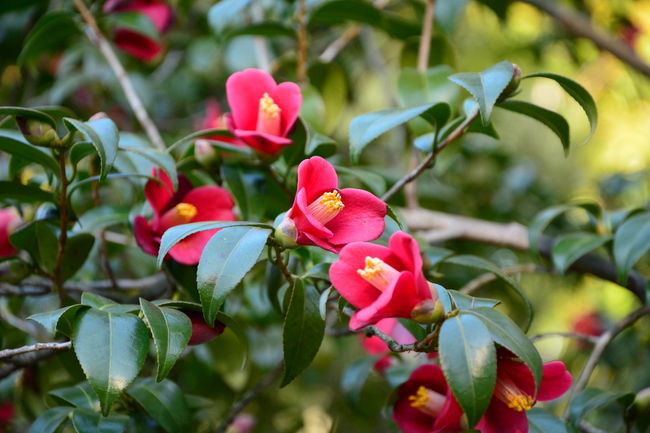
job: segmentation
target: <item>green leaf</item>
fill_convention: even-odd
[[[281,387],[285,386],[298,376],[302,371],[308,367],[317,353],[324,335],[325,323],[320,316],[318,303],[319,295],[315,288],[309,285],[305,285],[302,279],[296,279],[293,286],[288,294],[289,302],[283,327],[283,342],[285,367]]]
[[[99,401],[95,393],[88,382],[85,381],[73,386],[54,390],[49,393],[51,395],[57,400],[65,404],[70,404],[75,407],[86,408],[95,411],[100,411],[100,406]]]
[[[590,233],[571,233],[557,238],[552,250],[552,259],[555,267],[562,275],[577,260],[581,257],[611,240],[611,236],[603,236]]]
[[[465,7],[468,1],[466,0],[448,0],[444,1],[438,2],[435,5],[435,24],[442,29],[445,33],[450,34],[454,30],[455,26]]]
[[[59,242],[57,237],[53,230],[52,226],[46,223],[35,224],[35,234],[37,242],[37,249],[38,253],[37,258],[38,264],[43,268],[50,273],[53,273],[56,265],[57,256],[57,252],[59,249]]]
[[[127,393],[138,402],[151,417],[158,422],[163,429],[168,433],[185,433],[191,431],[191,414],[186,401],[183,391],[173,382],[167,379],[157,383],[151,378],[146,378],[142,379],[138,379],[127,389]]]
[[[442,369],[455,397],[467,416],[469,426],[474,426],[479,420],[487,408],[491,399],[496,380],[496,354],[491,335],[483,323],[476,317],[462,314],[448,319],[443,322],[440,332],[439,343],[439,353]]]
[[[510,318],[491,308],[485,307],[480,307],[470,310],[466,310],[461,314],[466,315],[471,315],[479,319],[485,326],[495,342],[509,350],[517,356],[531,369],[538,390],[542,377],[542,361],[540,356],[535,347],[515,323]]]
[[[68,236],[66,247],[64,254],[61,272],[62,274],[62,280],[65,281],[76,274],[88,258],[95,241],[94,236],[88,233],[80,233],[78,234]],[[51,250],[48,254],[52,254]]]
[[[155,41],[159,40],[160,35],[155,25],[149,16],[144,13],[132,11],[125,11],[121,12],[114,12],[107,16],[106,19],[110,25],[117,29],[127,29],[131,31],[145,36]]]
[[[119,149],[138,154],[166,172],[172,182],[174,189],[178,188],[178,180],[175,160],[167,153],[156,149],[134,146],[121,146]]]
[[[207,15],[209,25],[215,35],[218,37],[222,36],[225,30],[238,23],[242,18],[243,12],[250,4],[252,0],[222,0],[210,8]]]
[[[121,393],[137,375],[143,366],[149,345],[147,329],[143,322],[134,315],[115,313],[93,309],[89,309],[79,314],[77,318],[72,337],[73,348],[81,366],[91,386],[99,398],[104,415],[108,414],[111,406]]]
[[[70,150],[69,155],[70,161],[73,166],[76,167],[82,159],[91,155],[95,153],[95,149],[93,145],[90,141],[81,141],[74,144]]]
[[[80,310],[87,308],[87,306],[80,304],[76,304],[74,305],[68,306],[52,311],[38,313],[28,317],[28,320],[32,320],[38,323],[44,327],[48,333],[54,336],[58,333],[64,334],[69,337],[72,333],[73,326],[76,315]]]
[[[650,213],[645,212],[635,215],[628,219],[622,224],[618,228],[614,235],[613,249],[614,259],[617,267],[618,279],[622,284],[626,283],[628,274],[636,262],[647,252],[650,247]]]
[[[115,225],[124,224],[128,224],[129,210],[128,208],[118,208],[108,205],[103,205],[101,206],[92,208],[79,217],[77,224],[75,225],[75,229],[79,230],[83,230],[87,232],[95,232]]]
[[[27,433],[55,433],[61,425],[68,417],[72,409],[68,407],[55,407],[46,411],[39,416],[30,427]]]
[[[492,273],[505,282],[509,286],[514,289],[515,294],[520,298],[526,309],[526,315],[527,319],[524,328],[527,330],[530,326],[534,314],[531,302],[519,284],[506,274],[498,267],[494,264],[483,259],[482,258],[470,255],[462,255],[458,256],[455,256],[445,259],[445,262],[481,270]]]
[[[96,151],[100,158],[100,179],[104,179],[111,169],[117,155],[119,136],[118,129],[112,120],[105,118],[84,122],[70,118],[64,118],[63,120],[67,128],[71,131],[76,130],[86,136],[94,146]]]
[[[240,36],[260,36],[272,38],[273,37],[286,37],[294,39],[296,38],[296,33],[294,29],[278,22],[272,21],[268,21],[266,22],[261,22],[252,24],[226,33],[225,38],[227,40]]]
[[[239,208],[241,217],[246,220],[263,220],[265,211],[268,203],[263,194],[263,186],[261,185],[264,179],[259,173],[248,173],[238,167],[234,166],[221,165],[221,174],[234,198]]]
[[[512,79],[515,71],[512,62],[504,61],[494,65],[487,69],[478,73],[463,73],[455,74],[449,77],[451,81],[466,89],[475,98],[479,105],[482,121],[485,126],[489,123],[490,118],[493,107],[502,93],[506,88]]]
[[[337,171],[354,176],[364,184],[371,192],[377,196],[380,196],[386,192],[386,180],[380,175],[370,171],[355,167],[347,167],[335,165]]]
[[[0,181],[0,199],[13,199],[24,203],[47,202],[55,202],[52,193],[31,185],[24,185],[16,182],[8,181]]]
[[[556,81],[581,107],[587,116],[590,126],[590,133],[585,142],[589,140],[593,135],[596,129],[598,121],[598,113],[595,101],[586,89],[576,82],[566,77],[557,74],[549,73],[534,73],[522,77],[522,81],[524,79],[538,77],[547,78]]]
[[[161,239],[159,252],[157,261],[157,265],[160,267],[165,257],[173,246],[179,242],[192,234],[207,230],[220,229],[228,227],[245,226],[273,229],[271,225],[261,223],[242,221],[204,221],[174,226],[167,230],[163,235]]]
[[[35,163],[40,165],[56,176],[59,177],[59,167],[56,161],[48,154],[29,144],[25,141],[8,136],[3,133],[5,131],[0,131],[0,150],[16,157],[23,158],[31,163]]]
[[[139,310],[139,306],[134,304],[119,304],[110,299],[91,292],[83,292],[81,298],[81,304],[89,306],[95,309],[113,313],[118,313],[122,314],[137,311]]]
[[[453,72],[452,68],[446,65],[438,65],[421,72],[415,68],[404,68],[400,73],[398,80],[398,87],[397,94],[400,104],[405,107],[409,107],[436,102],[445,102],[451,106],[456,106],[460,98],[460,94],[461,90],[447,79]]]
[[[485,307],[492,308],[500,303],[500,301],[492,299],[475,297],[467,295],[455,290],[450,290],[448,292],[457,308],[461,310],[474,309],[472,308]]]
[[[347,366],[341,378],[341,388],[343,392],[343,396],[349,405],[350,405],[354,408],[359,408],[362,390],[373,367],[377,361],[377,357],[365,357],[355,361]]]
[[[197,270],[197,285],[205,318],[208,325],[212,326],[217,312],[229,294],[243,278],[256,262],[265,246],[271,230],[248,226],[226,228],[216,233],[205,246]]]
[[[564,117],[554,112],[533,104],[524,101],[512,100],[506,100],[496,105],[501,108],[527,116],[536,120],[547,126],[560,140],[566,154],[568,154],[570,146],[570,130],[569,125]]]
[[[544,231],[553,220],[563,213],[573,208],[571,205],[559,205],[557,206],[549,207],[536,215],[529,227],[528,233],[529,237],[529,247],[532,254],[539,255],[539,240]]]
[[[612,403],[618,403],[623,409],[627,409],[633,402],[635,397],[635,393],[611,392],[594,388],[586,388],[578,395],[574,399],[570,407],[569,416],[569,420],[575,424],[579,424],[583,417],[591,411]]]
[[[78,408],[73,410],[71,418],[74,429],[78,433],[122,433],[126,430],[126,426],[129,420],[128,416],[122,415],[113,415],[106,417],[102,417],[99,413],[86,409]]]
[[[349,135],[351,158],[355,164],[358,160],[360,155],[365,146],[386,132],[415,118],[421,116],[426,120],[430,120],[438,116],[437,112],[447,103],[439,103],[437,104],[428,104],[412,108],[400,109],[388,109],[364,114],[356,117],[351,121],[349,129]]]
[[[374,26],[378,26],[382,20],[382,15],[380,10],[370,3],[365,1],[337,0],[325,2],[313,9],[309,15],[308,26],[323,25],[329,25],[343,23],[347,21],[354,21]]]
[[[526,412],[529,425],[529,433],[547,433],[551,432],[556,433],[567,433],[566,427],[564,422],[552,414],[540,408],[534,408]]]
[[[207,129],[194,132],[178,140],[166,149],[170,154],[173,150],[193,141],[200,138],[208,138],[207,141],[216,148],[248,156],[252,156],[253,154],[249,148],[244,146],[237,146],[230,143],[222,142],[209,139],[209,137],[219,136],[228,137],[234,137],[232,133],[228,130],[218,128],[214,129]]]
[[[180,357],[188,343],[192,333],[192,325],[190,319],[183,313],[170,308],[159,307],[140,297],[140,304],[145,323],[148,327],[152,335],[154,341],[156,352],[157,367],[156,380],[159,382],[165,378],[173,366]]]
[[[42,122],[43,122],[56,129],[56,123],[54,119],[48,114],[36,109],[23,107],[5,106],[0,106],[0,115],[4,115],[16,117],[21,117]]]
[[[72,36],[79,35],[80,32],[74,19],[74,14],[67,12],[52,12],[42,16],[27,36],[17,60],[18,66],[23,66],[29,63],[35,62],[42,58],[42,55],[48,52],[59,52],[63,50],[66,44]]]
[[[324,135],[314,131],[310,131],[307,142],[305,148],[305,153],[307,156],[318,155],[323,156],[327,156],[331,155],[335,153],[337,148],[337,144],[335,140],[330,137]]]

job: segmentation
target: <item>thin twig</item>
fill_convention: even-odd
[[[297,34],[297,46],[296,69],[297,82],[302,85],[306,84],[307,78],[306,68],[307,60],[307,36],[308,38],[306,23],[306,17],[307,11],[306,4],[306,0],[297,0],[296,22],[298,27]]]
[[[0,350],[0,359],[11,358],[15,356],[24,354],[32,352],[47,350],[66,350],[71,348],[71,341],[66,342],[38,343],[31,345],[25,346],[18,348],[12,349],[8,349]]]
[[[92,43],[97,46],[115,75],[137,119],[142,126],[153,145],[160,150],[166,150],[165,146],[159,131],[149,116],[140,98],[134,88],[125,70],[110,44],[101,32],[94,18],[82,0],[74,0],[74,4],[79,11],[88,29],[88,36]]]
[[[293,276],[284,261],[282,257],[282,249],[278,244],[274,242],[273,245],[276,257],[276,265],[278,266],[287,282],[289,283],[290,287],[293,286],[294,282]]]
[[[467,283],[459,291],[465,294],[470,294],[489,283],[498,279],[499,277],[492,273],[488,272],[480,275]],[[531,263],[532,264],[522,264],[501,268],[501,271],[507,275],[514,275],[522,273],[527,273],[548,272],[547,269]]]
[[[462,135],[464,131],[478,115],[478,110],[468,117],[438,145],[436,149],[413,170],[404,176],[389,189],[381,198],[383,201],[387,201],[391,198],[405,185],[414,180],[428,168],[441,151],[445,149],[448,145],[454,141]]]
[[[425,12],[422,24],[422,32],[419,45],[417,66],[418,72],[425,72],[427,71],[430,52],[432,31],[434,19],[435,0],[427,0]]]
[[[240,413],[248,406],[248,404],[275,382],[282,372],[284,368],[284,361],[281,361],[272,372],[263,379],[254,387],[245,393],[243,397],[232,405],[227,415],[216,429],[215,433],[225,433],[236,417]]]
[[[638,309],[628,315],[613,325],[598,338],[592,352],[570,392],[569,397],[569,401],[566,407],[563,417],[567,420],[569,413],[569,409],[573,400],[577,394],[585,388],[591,375],[608,345],[624,330],[628,327],[632,325],[638,320],[644,316],[650,314],[650,306],[646,306]]]
[[[32,352],[17,356],[11,360],[11,362],[1,368],[0,369],[0,380],[8,376],[14,372],[22,368],[28,367],[40,361],[49,358],[59,351],[53,350],[48,351]]]
[[[116,280],[117,287],[114,287],[114,283],[110,280],[103,280],[88,282],[69,282],[64,285],[65,292],[99,292],[111,290],[115,288],[120,291],[143,291],[160,285],[165,282],[165,278],[163,274],[157,274],[140,279],[120,279]],[[51,293],[52,286],[52,282],[48,279],[36,277],[32,277],[22,281],[19,285],[2,282],[0,282],[0,295],[27,296],[34,296],[45,295]]]
[[[419,352],[429,352],[431,351],[430,347],[431,343],[439,333],[439,326],[432,332],[426,336],[420,341],[414,343],[404,344],[400,344],[389,335],[385,333],[375,326],[374,325],[370,325],[356,332],[362,332],[368,337],[376,336],[384,342],[392,352],[406,352],[410,351]]]
[[[551,332],[547,333],[540,334],[530,337],[530,339],[532,342],[547,338],[558,337],[567,338],[571,338],[594,344],[598,341],[598,337],[586,334],[579,333],[573,332]]]
[[[58,160],[60,171],[59,209],[60,230],[58,240],[58,249],[52,275],[54,290],[58,293],[61,305],[62,307],[65,303],[66,293],[63,284],[63,262],[66,250],[67,243],[68,221],[68,181],[66,170],[66,151],[63,149],[58,151]]]

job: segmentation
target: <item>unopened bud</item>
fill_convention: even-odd
[[[297,229],[295,224],[293,220],[289,217],[285,216],[275,229],[274,236],[276,242],[285,248],[290,249],[296,248],[298,245],[296,241],[297,239]]]
[[[650,414],[650,387],[640,390],[636,395],[634,403],[634,408],[636,413],[641,414]]]
[[[55,148],[61,147],[61,142],[54,128],[48,124],[40,121],[18,116],[16,118],[16,122],[25,139],[30,143],[36,146]]]
[[[430,324],[440,322],[444,317],[444,308],[439,300],[427,299],[417,304],[411,311],[411,318],[419,323],[426,324]]]
[[[501,102],[514,95],[519,92],[519,86],[521,79],[522,72],[519,66],[513,63],[513,75],[509,83],[498,98],[498,102]]]
[[[107,119],[109,118],[107,114],[103,112],[100,112],[96,113],[89,118],[88,121],[91,121],[103,119]]]
[[[194,151],[194,155],[196,160],[200,165],[209,170],[214,169],[218,167],[220,161],[220,157],[218,151],[207,140],[199,139],[195,141]]]

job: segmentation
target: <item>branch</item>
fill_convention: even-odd
[[[417,352],[431,352],[430,346],[432,342],[439,333],[439,326],[437,328],[426,336],[420,341],[408,344],[400,344],[389,335],[385,333],[375,326],[373,324],[355,332],[363,332],[368,337],[376,336],[384,342],[392,352],[406,352],[410,351]],[[450,316],[455,314],[450,313]]]
[[[254,387],[245,393],[243,397],[232,405],[227,415],[218,427],[215,433],[225,433],[238,414],[244,410],[248,404],[275,382],[282,372],[284,368],[284,361],[281,361],[274,370]]]
[[[573,332],[550,332],[536,335],[529,338],[532,342],[551,337],[556,337],[571,338],[594,344],[598,341],[598,337],[590,335]]]
[[[71,348],[71,341],[65,342],[43,343],[37,343],[33,345],[25,346],[19,348],[11,349],[0,350],[0,359],[11,358],[15,356],[24,354],[32,352],[42,351],[46,350],[51,351],[67,350],[67,349]]]
[[[308,36],[306,24],[306,17],[307,11],[306,0],[298,0],[297,2],[296,21],[298,29],[297,30],[297,46],[296,69],[296,75],[298,83],[302,85],[306,84],[307,80],[307,71],[306,67],[307,61],[307,38]]]
[[[588,18],[550,0],[518,0],[535,7],[549,15],[568,30],[567,31],[577,36],[591,40],[600,50],[609,52],[628,65],[646,76],[650,76],[650,66],[637,56],[634,50],[622,41],[611,37],[604,31],[593,26]]]
[[[160,150],[166,150],[166,147],[157,128],[149,116],[143,104],[135,90],[125,70],[110,44],[101,32],[94,18],[82,0],[74,0],[74,4],[79,11],[84,21],[87,25],[88,32],[87,33],[91,42],[97,46],[115,75],[137,119],[142,126],[153,145]]]
[[[579,377],[572,388],[569,396],[569,400],[564,413],[564,418],[568,418],[568,411],[572,401],[579,392],[584,389],[588,382],[590,377],[606,348],[623,330],[632,325],[638,320],[644,316],[650,314],[650,305],[636,310],[613,325],[598,338],[591,354],[581,372]]]
[[[33,277],[23,281],[18,285],[2,282],[0,282],[0,296],[12,295],[15,296],[35,296],[46,295],[52,292],[52,281],[43,278]],[[143,291],[157,286],[162,284],[166,281],[164,274],[156,274],[151,276],[140,279],[119,279],[115,281],[118,286],[117,291]],[[101,280],[90,282],[67,282],[64,287],[66,292],[100,292],[114,290],[113,281],[109,280]]]
[[[435,0],[426,0],[426,7],[422,25],[422,32],[419,46],[418,55],[417,68],[419,72],[426,72],[428,65],[431,43],[431,38],[434,18]]]
[[[10,364],[7,365],[0,368],[0,379],[4,378],[8,376],[14,372],[22,368],[28,367],[40,361],[48,358],[54,355],[58,351],[42,351],[38,352],[32,352],[17,356],[17,357],[12,359]]]
[[[484,220],[422,209],[400,209],[401,213],[406,224],[411,230],[420,231],[420,236],[425,240],[431,243],[454,239],[461,239],[511,248],[523,251],[529,250],[528,229],[523,225],[515,222],[507,223],[497,223]],[[631,272],[626,283],[622,284],[618,281],[615,265],[609,261],[594,254],[587,254],[579,259],[570,266],[568,271],[593,275],[601,279],[613,282],[626,288],[632,292],[645,304],[647,280],[636,272]],[[539,254],[546,258],[550,258],[554,239],[543,235],[539,242]]]
[[[483,274],[482,274],[470,281],[463,287],[458,291],[465,294],[470,294],[482,287],[499,278],[493,273],[488,272]],[[502,268],[500,270],[507,275],[514,275],[522,273],[533,273],[546,272],[548,269],[532,264],[523,264]]]

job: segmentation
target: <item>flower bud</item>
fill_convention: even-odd
[[[62,143],[54,128],[46,123],[40,121],[18,116],[16,118],[16,122],[21,132],[26,140],[33,145],[43,147],[61,147]]]
[[[248,433],[252,431],[256,424],[256,418],[252,415],[244,413],[236,416],[229,428],[227,433]]]
[[[518,65],[513,64],[513,75],[510,81],[499,97],[497,102],[501,102],[505,100],[519,92],[519,86],[521,79],[522,72]]]
[[[88,121],[91,121],[103,119],[107,119],[109,118],[107,114],[104,112],[97,112],[90,117]]]
[[[289,217],[285,216],[276,228],[274,233],[274,237],[278,244],[285,248],[290,249],[296,248],[298,245],[296,241],[298,233],[297,232],[297,228],[293,220]]]
[[[204,319],[202,313],[196,311],[186,310],[182,312],[190,318],[192,325],[192,333],[188,345],[197,345],[205,343],[215,338],[224,332],[225,326],[222,322],[216,321],[213,327],[209,326]]]
[[[444,317],[444,308],[439,300],[427,299],[417,304],[411,311],[411,318],[419,323],[426,324],[430,324],[440,322]]]

